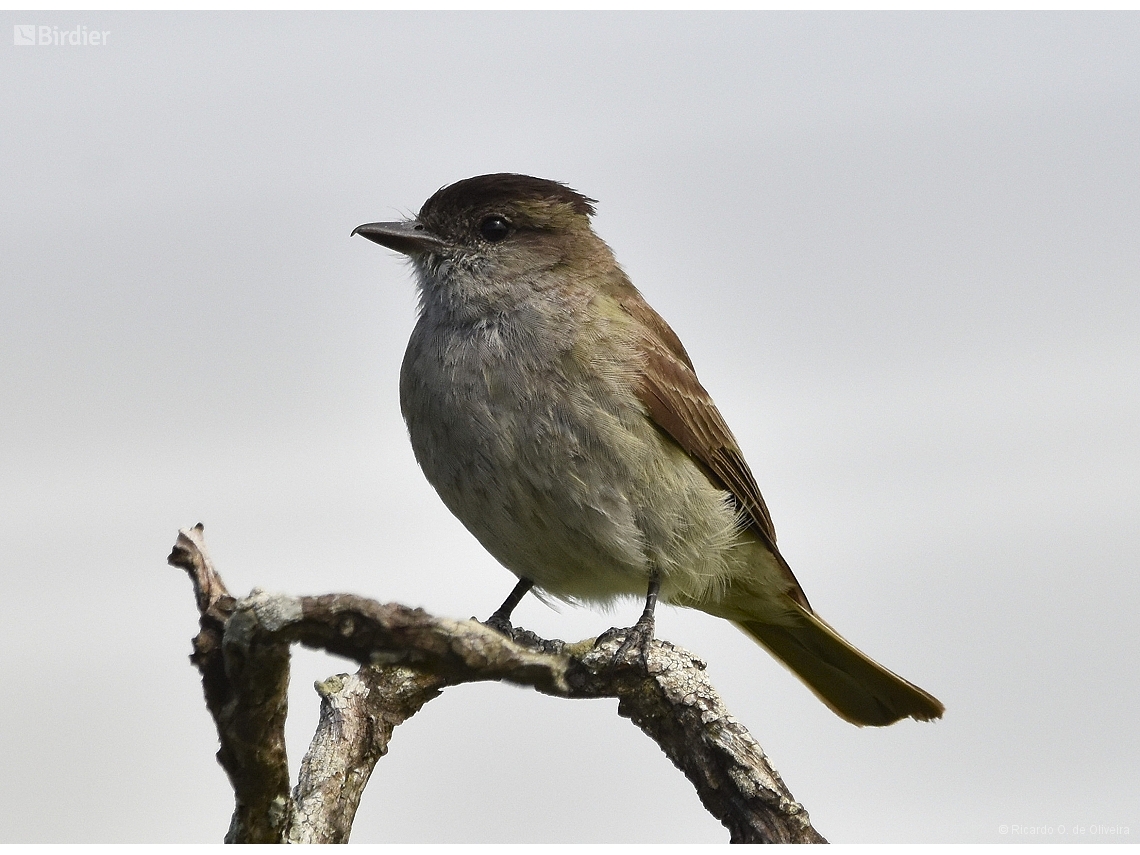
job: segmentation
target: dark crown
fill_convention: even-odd
[[[497,205],[532,201],[564,203],[571,206],[575,213],[592,217],[595,212],[595,201],[558,182],[519,174],[499,173],[478,176],[462,180],[441,188],[424,203],[419,215],[421,220],[493,207]]]

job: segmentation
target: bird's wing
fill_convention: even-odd
[[[649,333],[643,337],[644,366],[638,395],[656,423],[691,455],[704,464],[735,497],[748,517],[771,547],[775,548],[776,536],[768,510],[753,476],[729,428],[708,393],[700,383],[683,345],[669,325],[639,296],[622,300],[622,306]]]
[[[810,610],[797,581],[776,547],[776,534],[765,502],[735,439],[709,394],[700,383],[683,345],[667,323],[637,293],[620,298],[621,307],[642,326],[646,333],[643,338],[644,367],[638,391],[640,399],[657,425],[706,468],[714,480],[733,495],[755,531],[785,569],[793,588],[793,597]]]

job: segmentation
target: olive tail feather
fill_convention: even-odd
[[[945,710],[943,704],[930,694],[883,667],[854,647],[822,620],[804,610],[799,610],[792,623],[778,625],[753,621],[738,621],[737,626],[763,646],[805,683],[819,698],[841,717],[856,725],[885,726],[907,717],[925,721],[940,718]]]

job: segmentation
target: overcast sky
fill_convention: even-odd
[[[0,47],[0,493],[0,740],[5,841],[220,841],[233,804],[189,652],[198,619],[186,577],[164,563],[179,528],[200,522],[231,591],[353,592],[454,617],[489,616],[515,582],[448,513],[416,468],[399,413],[396,378],[416,306],[408,269],[395,254],[348,234],[356,224],[411,214],[440,185],[476,174],[511,170],[560,180],[600,201],[595,225],[645,296],[676,329],[750,460],[791,564],[816,609],[853,643],[946,702],[944,721],[861,730],[844,723],[733,626],[700,613],[660,609],[657,634],[706,658],[715,685],[831,841],[1120,840],[1097,827],[1140,831],[1137,728],[1140,573],[1140,14],[135,14],[0,14],[8,24],[108,31],[105,45]],[[353,841],[725,841],[728,836],[658,749],[607,702],[563,702],[499,684],[452,688],[398,730],[362,802]],[[641,606],[555,611],[528,597],[516,621],[544,635],[577,640],[635,620]],[[294,770],[317,718],[312,682],[350,666],[305,650],[296,654],[289,742]],[[1014,827],[1052,828],[1032,838]]]

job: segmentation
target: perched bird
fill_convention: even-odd
[[[509,626],[510,612],[532,586],[562,600],[602,604],[621,596],[647,594],[646,608],[636,628],[652,637],[655,600],[698,609],[733,622],[781,661],[839,716],[858,725],[887,725],[907,716],[925,721],[943,715],[940,701],[866,657],[816,615],[779,550],[769,512],[742,453],[675,333],[641,296],[590,224],[595,202],[561,183],[517,174],[492,174],[462,180],[435,192],[412,221],[362,224],[352,232],[410,257],[419,287],[419,316],[404,357],[400,385],[401,406],[417,461],[444,503],[492,555],[521,580],[491,622]]]

